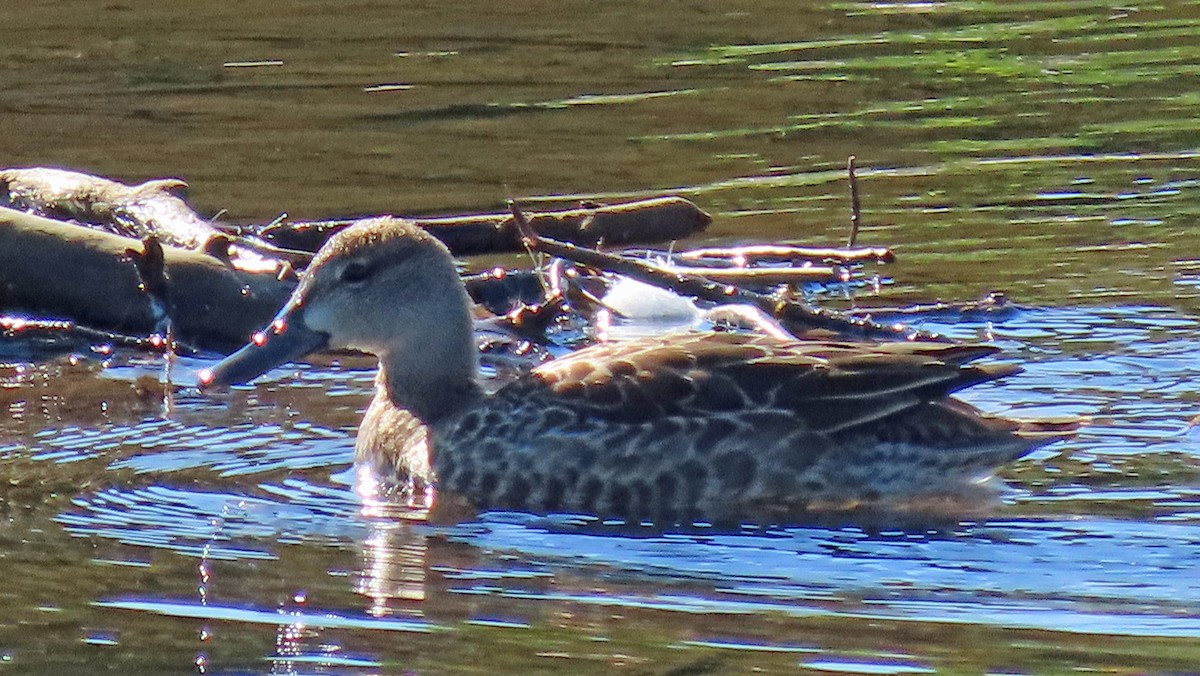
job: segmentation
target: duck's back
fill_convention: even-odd
[[[782,342],[772,338],[730,333],[697,333],[597,346],[544,365],[438,428],[434,456],[439,489],[465,498],[481,509],[587,513],[603,517],[664,522],[774,520],[825,507],[842,507],[951,489],[1027,452],[1040,442],[1018,436],[1014,423],[981,417],[974,409],[946,397],[955,390],[1015,372],[1013,366],[965,366],[966,361],[994,352],[990,347],[902,343],[868,345],[832,342]]]

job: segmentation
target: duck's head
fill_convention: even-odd
[[[274,367],[321,349],[351,349],[376,354],[388,379],[406,381],[413,387],[427,387],[444,380],[474,377],[475,355],[468,298],[446,246],[417,226],[398,219],[388,217],[361,221],[338,233],[323,246],[303,276],[298,287],[269,327],[254,335],[250,343],[199,376],[202,389],[248,382]]]

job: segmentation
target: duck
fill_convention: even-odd
[[[470,300],[448,248],[419,227],[394,216],[360,221],[338,233],[320,249],[276,319],[241,348],[198,376],[202,391],[249,382],[273,368],[319,350],[356,350],[378,357],[374,394],[356,435],[355,462],[396,483],[422,489],[480,512],[497,510],[544,514],[582,514],[604,519],[665,524],[786,522],[825,510],[918,500],[980,483],[1000,468],[1063,436],[1034,425],[986,415],[950,395],[969,387],[1009,376],[1022,370],[1011,363],[972,363],[999,350],[990,345],[903,341],[800,340],[746,332],[694,331],[594,345],[544,363],[489,393],[480,383]]]

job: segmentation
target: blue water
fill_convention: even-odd
[[[728,617],[719,630],[684,630],[670,645],[744,655],[805,653],[805,668],[853,673],[918,673],[944,663],[917,643],[901,656],[850,652],[772,629],[772,623],[823,621],[858,632],[882,622],[1050,632],[1069,646],[1072,636],[1117,636],[1132,639],[1200,639],[1200,447],[1189,426],[1200,361],[1190,346],[1197,321],[1170,310],[1152,307],[1017,309],[994,321],[925,322],[925,327],[965,339],[991,339],[1026,370],[1004,382],[972,388],[963,397],[988,412],[1021,417],[1076,416],[1086,421],[1077,437],[1045,448],[1000,474],[1000,502],[989,517],[930,528],[869,526],[771,528],[709,533],[703,526],[676,533],[609,527],[583,517],[491,513],[451,527],[425,524],[397,504],[384,511],[356,495],[351,424],[327,426],[306,399],[281,409],[273,401],[279,392],[337,389],[347,401],[363,402],[370,393],[370,371],[357,362],[350,367],[285,366],[260,384],[208,398],[187,390],[175,397],[172,417],[85,427],[69,425],[38,437],[30,448],[0,447],[0,457],[19,455],[38,463],[97,463],[112,477],[103,488],[81,491],[54,519],[73,538],[118,544],[103,561],[132,570],[154,567],[163,551],[219,572],[188,594],[144,594],[131,585],[92,599],[116,627],[129,613],[234,626],[302,625],[310,632],[344,631],[351,646],[360,633],[530,632],[546,626],[548,613],[648,613],[667,630]],[[335,601],[290,603],[247,587],[218,599],[204,592],[224,577],[268,576],[292,590],[354,589]],[[302,652],[301,656],[329,672],[374,665],[386,656],[368,652],[347,662]],[[337,567],[290,573],[286,565],[298,556],[342,561]],[[231,401],[247,423],[208,424]],[[152,366],[110,367],[108,377],[119,381]],[[181,378],[211,362],[185,359]],[[462,603],[469,609],[456,614],[443,611]]]

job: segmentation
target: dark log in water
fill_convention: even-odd
[[[126,251],[143,251],[142,241],[0,207],[0,311],[9,312],[26,311],[36,316],[67,319],[99,329],[144,336],[157,328],[152,298],[141,289],[138,274]],[[253,274],[236,270],[210,255],[171,246],[163,248],[167,289],[173,307],[176,332],[181,340],[203,347],[222,348],[244,343],[248,336],[265,325],[290,294],[295,281],[279,281],[271,274]]]
[[[294,288],[294,280],[281,281],[275,274],[255,274],[232,266],[227,258],[207,244],[199,250],[157,245],[153,234],[141,240],[0,207],[0,312],[25,312],[40,318],[63,319],[100,330],[140,336],[163,331],[168,319],[173,321],[178,340],[200,347],[218,349],[243,343],[250,334],[266,325]],[[769,285],[845,279],[846,269],[815,266],[795,268],[666,269],[542,238],[538,249],[709,301],[753,304],[798,333],[820,328],[860,336],[895,338],[910,333],[735,287],[728,283]],[[709,217],[684,199],[666,198],[610,207],[538,214],[541,229],[574,237],[626,239],[643,235],[682,236],[706,225]],[[159,191],[161,187],[135,188],[80,174],[50,170],[3,171],[11,202],[66,216],[93,220],[111,217],[112,191]],[[487,215],[421,222],[461,250],[488,250],[522,238],[514,216]],[[472,296],[501,315],[539,293],[538,277],[534,273],[492,274],[466,279]],[[562,305],[553,301],[531,316],[507,317],[519,334],[528,337]],[[833,252],[814,249],[805,253],[827,258],[881,257],[879,250]],[[572,284],[567,290],[583,296],[567,299],[582,305],[603,305]],[[36,175],[43,184],[34,191],[28,177]],[[759,254],[797,253],[763,249]],[[696,263],[710,262],[705,256],[696,256]],[[52,178],[61,179],[62,185],[50,185]]]
[[[662,197],[623,204],[529,213],[528,217],[535,231],[552,238],[588,246],[663,242],[684,238],[704,230],[711,222],[711,217],[690,201],[677,197]],[[420,219],[412,219],[445,243],[455,255],[462,255],[521,250],[521,239],[510,213]],[[315,251],[332,235],[356,221],[350,220],[271,224],[258,232],[260,237],[282,248]]]

